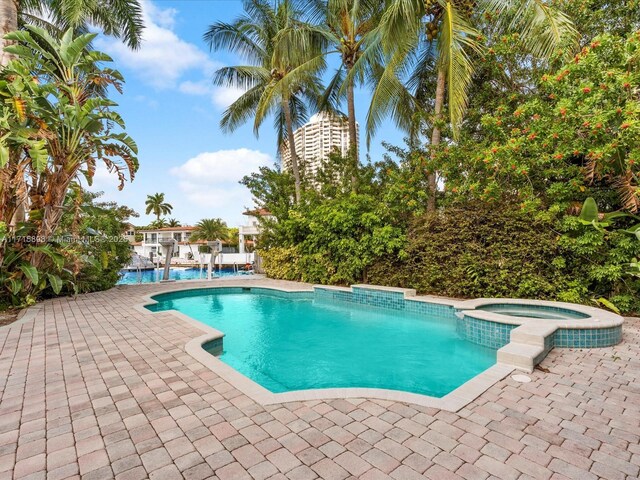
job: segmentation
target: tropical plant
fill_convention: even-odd
[[[112,288],[120,278],[120,271],[129,262],[131,255],[131,248],[128,241],[122,236],[122,232],[126,229],[130,218],[139,216],[136,212],[129,208],[113,202],[98,201],[102,194],[84,191],[75,184],[69,194],[65,203],[65,210],[58,229],[58,233],[62,239],[71,234],[72,241],[60,246],[65,259],[65,268],[72,282],[66,284],[63,293],[80,293]]]
[[[121,38],[132,48],[138,48],[141,42],[143,26],[141,1],[137,0],[112,0],[102,1],[90,0],[81,2],[66,0],[57,1],[51,0],[0,0],[0,10],[2,14],[2,22],[0,26],[0,38],[2,38],[2,56],[0,65],[5,66],[11,58],[10,52],[5,52],[5,47],[13,40],[5,38],[6,34],[24,27],[29,24],[38,26],[48,31],[51,35],[60,37],[66,31],[70,29],[79,34],[87,33],[90,26],[99,28],[106,34]]]
[[[570,61],[553,72],[539,76],[539,90],[524,102],[519,96],[512,102],[506,101],[490,114],[482,116],[483,139],[471,138],[457,146],[441,152],[438,162],[443,168],[449,190],[476,196],[481,199],[498,198],[505,192],[517,192],[523,207],[535,211],[542,209],[557,214],[570,210],[578,211],[583,200],[591,195],[603,209],[611,211],[623,209],[634,214],[640,207],[640,100],[635,93],[640,86],[640,50],[636,33],[625,40],[607,35],[596,38]]]
[[[152,195],[147,195],[147,198],[145,202],[146,207],[145,214],[149,215],[151,213],[156,216],[156,222],[159,222],[162,215],[170,215],[173,209],[173,206],[165,201],[165,193],[156,193]],[[166,224],[163,226],[167,226]]]
[[[36,245],[32,240],[30,225],[24,225],[10,234],[5,223],[0,221],[0,245],[3,253],[0,259],[0,304],[6,304],[7,297],[11,305],[16,306],[28,305],[35,302],[38,294],[47,288],[51,288],[55,294],[61,293],[64,281],[60,276],[69,271],[64,270],[65,257],[58,252],[54,244]],[[41,259],[37,266],[33,265],[32,259],[37,256]]]
[[[224,112],[220,124],[223,131],[233,131],[253,117],[253,129],[257,137],[260,127],[268,115],[273,114],[279,151],[289,150],[290,165],[295,181],[295,199],[300,202],[302,182],[293,129],[302,125],[308,116],[307,109],[308,104],[317,105],[320,95],[321,73],[325,67],[325,60],[322,54],[322,39],[316,37],[306,45],[297,45],[282,40],[275,42],[280,33],[304,26],[301,20],[302,13],[294,0],[281,0],[273,8],[268,0],[243,0],[245,13],[232,23],[217,22],[209,26],[204,38],[212,51],[227,49],[249,62],[248,65],[224,67],[216,71],[212,82],[217,85],[241,89],[245,92]]]
[[[59,224],[68,190],[72,183],[83,177],[91,184],[98,160],[104,162],[108,169],[119,177],[121,189],[128,176],[132,180],[138,166],[136,145],[124,131],[124,122],[118,113],[113,110],[114,102],[102,95],[109,85],[120,91],[122,80],[120,73],[100,63],[112,61],[107,55],[87,48],[97,34],[86,34],[75,37],[70,29],[59,39],[54,38],[41,28],[29,26],[24,30],[8,34],[7,38],[16,43],[4,49],[16,57],[0,74],[0,96],[5,99],[0,108],[0,208],[1,220],[14,229],[22,227],[10,224],[21,204],[29,206],[29,228],[38,245],[47,242]],[[37,250],[28,255],[32,266],[38,268],[45,259],[46,252]]]
[[[179,227],[181,226],[181,222],[179,220],[172,218],[170,218],[167,222],[167,227]]]
[[[399,126],[407,126],[406,116],[413,116],[413,109],[407,102],[406,88],[397,78],[408,71],[409,83],[420,85],[420,79],[429,65],[435,66],[435,89],[429,146],[432,161],[439,149],[445,125],[444,112],[447,107],[453,137],[457,138],[468,99],[467,93],[473,78],[475,60],[483,55],[483,21],[499,26],[503,32],[517,30],[523,43],[532,55],[549,59],[559,48],[578,37],[569,17],[554,7],[540,1],[498,0],[486,0],[476,3],[463,0],[389,0],[378,28],[387,61],[384,71],[379,75],[367,121],[367,129],[375,129],[386,112],[393,112]],[[431,165],[429,177],[430,197],[427,209],[434,211],[437,187],[435,165]],[[363,55],[360,62],[377,53],[373,48],[371,54]]]
[[[207,218],[199,221],[196,225],[190,237],[190,240],[195,241],[205,241],[226,240],[228,237],[228,229],[226,223],[219,218]]]

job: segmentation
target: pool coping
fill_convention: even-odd
[[[320,289],[352,292],[356,288],[402,293],[405,300],[452,306],[460,314],[481,320],[518,326],[511,331],[510,342],[498,350],[495,364],[472,378],[445,396],[437,397],[396,390],[369,388],[338,388],[303,390],[280,393],[273,393],[225,363],[202,347],[206,344],[224,337],[224,333],[176,310],[165,310],[161,312],[152,312],[144,307],[158,302],[151,298],[161,294],[200,289],[237,288],[248,287],[234,279],[227,279],[220,284],[211,285],[199,283],[141,296],[142,303],[134,305],[135,309],[145,314],[168,313],[205,332],[185,344],[185,351],[258,403],[265,405],[290,402],[327,399],[368,398],[402,402],[454,412],[460,410],[497,382],[516,370],[532,372],[537,362],[546,355],[545,338],[553,334],[559,327],[578,328],[605,328],[623,324],[623,317],[603,310],[588,306],[559,302],[512,299],[487,299],[459,300],[428,296],[416,296],[416,290],[372,285],[356,285],[345,287],[301,284],[297,287],[255,285],[251,287],[290,293],[301,292],[313,293],[316,288]],[[510,303],[535,304],[569,309],[588,314],[589,319],[554,320],[525,317],[515,317],[482,310],[474,310],[479,306],[499,302]]]

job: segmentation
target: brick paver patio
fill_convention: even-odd
[[[185,343],[203,332],[170,314],[144,314],[133,308],[140,296],[176,287],[149,285],[116,288],[110,291],[43,302],[36,318],[0,328],[0,479],[72,478],[95,479],[205,479],[343,479],[348,478],[409,480],[414,478],[519,479],[638,479],[640,466],[640,321],[630,320],[624,326],[624,342],[615,348],[553,351],[541,365],[549,372],[534,371],[531,384],[520,384],[507,377],[456,414],[407,404],[367,399],[302,402],[262,407],[184,352]],[[252,280],[253,285],[270,281]]]

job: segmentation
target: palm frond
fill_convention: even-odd
[[[482,49],[477,40],[479,34],[458,11],[452,3],[448,1],[442,3],[444,11],[442,16],[440,34],[438,38],[438,49],[439,53],[438,68],[446,70],[447,79],[448,103],[450,120],[454,138],[458,135],[468,100],[468,91],[471,84],[474,70],[472,62],[467,51],[471,50],[481,54]]]
[[[248,122],[254,115],[256,106],[264,90],[264,85],[259,85],[250,89],[244,93],[224,111],[220,123],[221,130],[225,132],[233,132],[242,125]]]
[[[579,34],[568,15],[543,0],[479,0],[480,15],[487,13],[501,23],[501,28],[520,32],[520,37],[531,54],[540,58],[548,59],[560,48],[566,44],[573,47],[577,46]],[[567,56],[571,56],[572,50],[570,47],[566,52]]]
[[[231,67],[224,67],[219,69],[214,73],[213,84],[219,86],[234,87],[246,90],[262,84],[266,84],[270,78],[270,72],[262,66],[233,66]]]
[[[252,37],[250,30],[244,22],[239,21],[233,24],[222,22],[217,22],[209,26],[203,37],[205,42],[207,43],[212,51],[221,50],[228,50],[239,55],[249,61],[258,61],[268,55],[263,46]]]

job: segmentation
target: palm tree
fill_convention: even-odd
[[[212,51],[226,49],[244,58],[250,65],[223,67],[216,72],[213,79],[215,85],[239,88],[246,91],[223,114],[220,124],[222,131],[232,132],[251,118],[256,136],[266,117],[273,113],[280,153],[287,145],[291,159],[291,168],[294,175],[296,203],[301,199],[301,178],[293,131],[307,120],[307,104],[318,104],[321,80],[320,75],[325,67],[325,60],[321,53],[323,42],[319,37],[311,36],[312,41],[305,45],[296,45],[283,41],[275,42],[280,32],[293,30],[304,26],[300,19],[303,14],[296,7],[294,0],[281,0],[273,8],[267,0],[244,0],[244,14],[232,23],[216,22],[209,27],[204,36]]]
[[[149,224],[148,228],[153,229],[158,229],[165,228],[168,226],[167,222],[164,218],[160,218],[158,219],[153,221]]]
[[[474,58],[483,52],[481,29],[483,21],[488,18],[503,32],[518,31],[524,45],[534,57],[549,58],[567,40],[574,42],[578,36],[570,19],[563,13],[542,0],[481,0],[475,3],[464,0],[389,0],[377,31],[387,55],[387,65],[379,76],[367,121],[368,130],[375,128],[383,112],[394,111],[397,123],[406,126],[409,122],[406,117],[414,112],[407,102],[406,88],[398,79],[397,75],[410,69],[410,62],[415,68],[410,76],[417,85],[416,78],[424,75],[424,67],[430,63],[435,64],[436,71],[435,94],[433,101],[434,113],[431,123],[430,151],[433,159],[441,141],[445,102],[449,112],[449,125],[456,140],[467,103],[467,92],[474,73]],[[430,212],[436,209],[436,172],[431,172],[429,179],[430,198],[427,208]],[[360,57],[365,62],[367,57],[375,55],[375,50]]]
[[[147,195],[147,198],[145,202],[146,207],[145,214],[150,215],[148,214],[153,213],[156,217],[156,221],[159,221],[162,215],[169,215],[172,211],[174,207],[170,204],[165,202],[165,193],[156,193],[152,195]]]
[[[3,37],[8,33],[14,31],[27,24],[36,25],[59,37],[64,32],[71,28],[77,33],[87,33],[90,25],[99,28],[106,34],[121,38],[132,48],[139,48],[142,38],[143,23],[142,16],[142,9],[140,0],[108,0],[104,1],[90,0],[77,1],[69,0],[0,0],[0,36],[2,48],[2,54],[0,65],[5,66],[12,57],[3,49],[11,42]]]
[[[199,240],[209,241],[222,240],[227,240],[228,236],[228,228],[226,223],[219,218],[209,218],[200,220],[196,225],[195,229],[190,236],[190,240],[198,241]]]
[[[170,218],[167,222],[166,226],[169,227],[180,227],[181,225],[180,221],[176,219],[172,218]]]
[[[322,19],[319,28],[319,33],[325,38],[329,45],[325,55],[339,54],[341,60],[340,65],[328,85],[322,100],[322,107],[326,108],[329,103],[338,104],[340,97],[346,95],[350,153],[352,161],[352,189],[356,190],[356,174],[359,156],[354,93],[356,81],[361,84],[365,78],[371,76],[371,62],[358,62],[366,49],[374,46],[376,39],[373,34],[378,23],[382,10],[382,3],[377,1],[359,0],[329,0],[328,3],[320,2],[318,9]],[[319,27],[311,26],[312,31]]]

